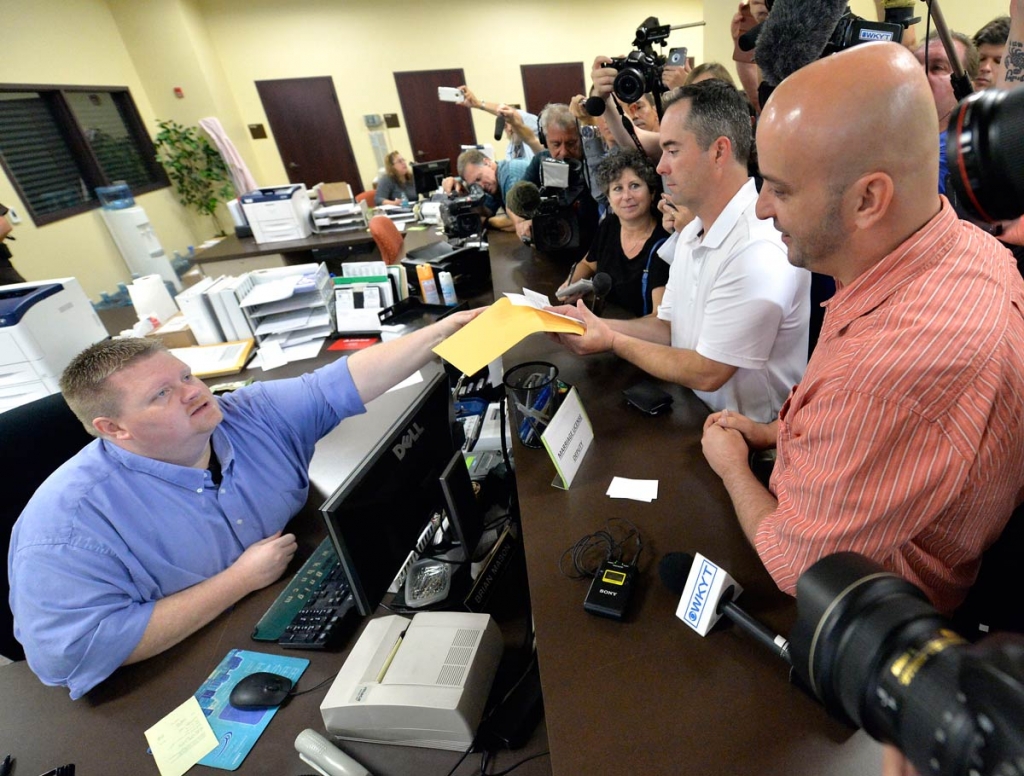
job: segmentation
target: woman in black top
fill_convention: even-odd
[[[660,179],[646,156],[633,149],[618,148],[611,151],[597,167],[597,180],[609,203],[609,212],[601,223],[589,253],[576,265],[563,287],[601,272],[611,276],[612,288],[604,300],[627,310],[637,317],[653,313],[662,299],[670,266],[657,255],[657,249],[669,235],[661,226],[656,206],[660,190]],[[577,297],[565,300],[572,303]]]

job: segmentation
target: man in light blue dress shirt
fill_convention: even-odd
[[[92,345],[71,363],[60,382],[69,405],[96,439],[54,473],[37,491],[13,528],[8,566],[16,636],[23,645],[29,665],[44,683],[68,687],[72,698],[79,698],[121,666],[148,658],[183,640],[246,595],[279,579],[297,550],[295,537],[283,528],[305,503],[309,487],[308,468],[316,442],[345,418],[365,411],[364,405],[432,360],[431,349],[478,314],[479,310],[457,314],[397,340],[378,345],[294,379],[260,382],[219,399],[156,340],[113,340]]]

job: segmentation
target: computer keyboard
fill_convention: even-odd
[[[307,649],[329,649],[338,646],[348,633],[350,626],[357,617],[354,598],[349,587],[342,567],[329,537],[326,537],[255,626],[251,637],[258,641],[275,641],[286,648]]]

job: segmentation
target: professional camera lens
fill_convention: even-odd
[[[617,97],[625,104],[631,104],[639,100],[648,90],[644,74],[638,69],[631,67],[627,67],[620,70],[614,79],[613,88]]]
[[[951,181],[961,201],[987,221],[1011,220],[1024,213],[1024,90],[988,89],[965,98],[950,115],[948,137],[948,158]]]
[[[928,764],[928,773],[943,774],[990,773],[984,766],[986,726],[977,723],[961,692],[960,671],[967,649],[964,640],[952,631],[918,588],[860,555],[841,553],[820,560],[804,573],[797,585],[798,620],[789,638],[794,670],[835,716],[859,726],[878,740],[895,743],[915,765]]]

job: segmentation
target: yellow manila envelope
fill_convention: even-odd
[[[513,304],[508,298],[502,297],[468,324],[434,348],[434,352],[467,375],[472,375],[509,350],[530,334],[545,332],[583,334],[586,329],[582,322],[562,315],[530,306]]]

